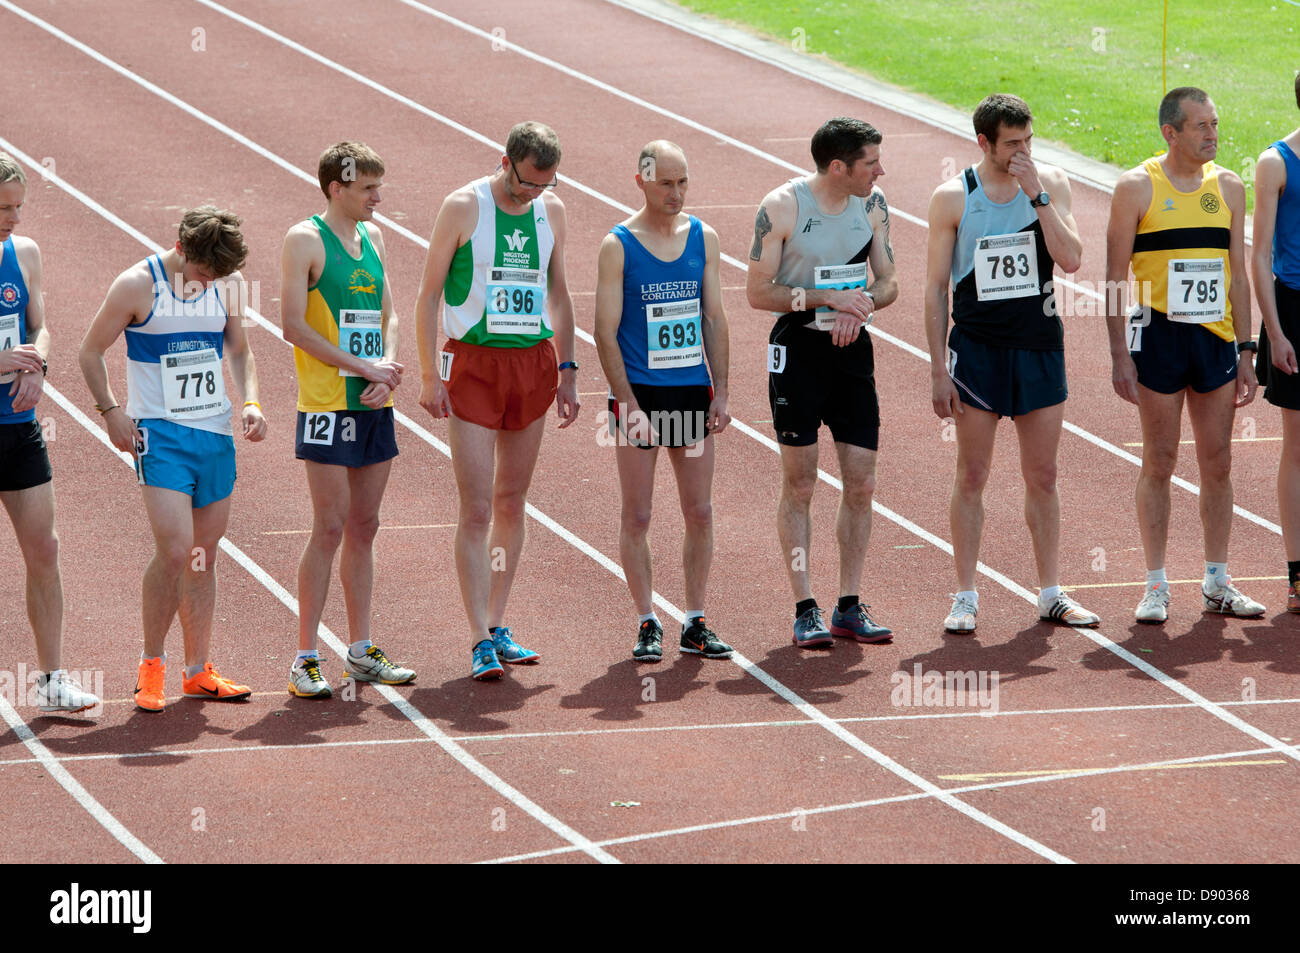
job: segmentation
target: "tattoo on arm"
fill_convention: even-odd
[[[868,214],[877,206],[881,208],[883,215],[880,228],[883,233],[885,250],[891,263],[895,261],[892,246],[889,240],[889,231],[890,215],[887,203],[881,192],[873,192],[866,203],[866,210]]]
[[[751,260],[757,261],[761,260],[763,239],[772,232],[773,227],[765,207],[761,205],[756,217],[754,233],[754,242],[749,256]]]

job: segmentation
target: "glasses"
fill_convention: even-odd
[[[520,177],[513,160],[508,160],[515,175],[517,181],[520,186],[527,188],[542,190],[554,189],[558,183],[558,175],[551,182],[544,184],[535,183],[524,180]]]

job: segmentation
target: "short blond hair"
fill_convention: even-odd
[[[14,181],[26,186],[27,178],[23,169],[14,159],[4,152],[0,152],[0,186]]]
[[[330,198],[329,185],[335,181],[345,185],[357,180],[358,175],[367,175],[382,176],[385,171],[385,166],[380,156],[362,142],[343,141],[330,146],[321,154],[318,164],[318,179],[320,187],[326,198]]]

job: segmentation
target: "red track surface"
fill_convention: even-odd
[[[1282,581],[1242,583],[1273,608],[1263,621],[1202,617],[1194,586],[1175,585],[1171,621],[1161,629],[1131,623],[1143,570],[1132,499],[1137,467],[1071,433],[1062,437],[1063,581],[1102,614],[1101,634],[1219,709],[1193,703],[1088,635],[1040,624],[1023,598],[984,577],[978,637],[958,640],[941,633],[953,576],[950,556],[911,530],[878,514],[863,591],[895,642],[804,654],[789,645],[791,603],[774,531],[778,455],[737,428],[719,438],[710,623],[750,661],[711,664],[673,654],[653,669],[629,661],[636,620],[623,582],[575,545],[575,539],[616,560],[618,503],[613,454],[595,441],[605,386],[591,343],[578,342],[584,409],[578,425],[547,435],[530,501],[570,537],[533,523],[508,622],[545,660],[485,686],[468,679],[465,624],[450,554],[457,499],[447,457],[403,428],[377,546],[375,637],[394,658],[421,673],[415,686],[315,704],[283,691],[297,635],[294,614],[261,580],[222,555],[215,661],[258,692],[242,707],[174,700],[160,717],[135,712],[130,700],[139,645],[139,580],[152,544],[131,471],[51,397],[37,411],[50,421],[67,603],[66,665],[103,671],[107,706],[97,721],[18,714],[83,789],[148,849],[132,851],[59,786],[12,729],[0,736],[0,822],[8,832],[0,861],[285,860],[308,838],[316,860],[481,861],[540,853],[557,860],[684,861],[1297,861],[1296,761],[1241,725],[1293,745],[1300,691],[1296,620],[1284,614]],[[543,119],[561,134],[571,234],[568,262],[579,326],[590,333],[597,243],[626,214],[573,182],[632,206],[635,151],[651,137],[677,140],[691,159],[691,202],[721,234],[724,253],[745,261],[757,199],[793,172],[397,2],[356,6],[335,0],[267,5],[233,0],[229,8],[497,143],[520,118]],[[389,165],[382,213],[426,237],[443,194],[494,167],[501,152],[204,5],[23,1],[20,6],[313,177],[319,150],[342,137],[368,141]],[[323,205],[316,186],[0,5],[10,99],[0,136],[157,243],[171,244],[181,209],[209,201],[242,214],[263,315],[278,323],[278,251],[285,230]],[[511,4],[448,0],[444,11],[546,56],[804,168],[810,132],[829,115],[862,115],[881,127],[902,296],[876,323],[890,335],[921,349],[925,228],[914,223],[944,172],[978,157],[973,143],[603,3],[557,0],[543,17],[519,18]],[[147,251],[115,225],[32,170],[23,230],[44,249],[46,305],[55,345],[48,381],[79,409],[92,404],[75,363],[76,344],[114,275]],[[240,474],[228,539],[291,595],[311,509],[291,441],[295,388],[290,348],[265,330],[251,329],[271,437],[238,447]],[[877,503],[943,539],[955,451],[930,409],[926,363],[879,336],[875,342],[884,423]],[[1070,421],[1116,446],[1139,440],[1137,412],[1112,394],[1102,321],[1066,318]],[[1026,589],[1036,586],[1011,428],[1003,432],[988,496],[982,561]],[[768,435],[763,356],[770,319],[746,307],[741,269],[723,264],[732,346],[732,415]],[[893,705],[891,674],[980,669],[1000,673],[999,711]],[[1237,504],[1275,523],[1276,441],[1235,444]],[[680,606],[680,518],[665,463],[652,538],[659,592]],[[416,364],[412,300],[425,256],[419,244],[385,228],[405,362]],[[1242,517],[1234,520],[1231,568],[1238,579],[1280,576],[1284,558],[1277,534]],[[1200,532],[1193,495],[1175,488],[1169,569],[1174,580],[1200,576]],[[833,600],[835,491],[823,484],[814,501],[813,582],[824,606]],[[1087,244],[1080,282],[1101,280],[1107,195],[1076,183],[1075,210]],[[29,658],[30,638],[12,570],[0,610],[7,659]],[[1277,411],[1259,401],[1245,410],[1260,438],[1280,434]],[[415,403],[417,382],[397,406],[436,439],[446,432]],[[1186,767],[1050,775],[1232,754]],[[341,593],[335,582],[323,623],[346,639]],[[169,691],[179,694],[180,631],[173,627]],[[454,739],[479,772],[472,773],[429,736]],[[123,349],[109,355],[115,389],[124,390]],[[397,838],[362,821],[376,813],[403,833]],[[1198,482],[1190,446],[1178,473]],[[1241,706],[1245,678],[1261,703]]]

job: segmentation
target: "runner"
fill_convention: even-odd
[[[226,396],[222,362],[225,356],[245,398],[240,416],[244,439],[261,441],[266,426],[259,403],[256,369],[243,326],[244,281],[238,270],[248,254],[235,214],[206,205],[184,213],[174,247],[132,266],[116,278],[82,341],[79,357],[82,371],[114,447],[133,455],[146,513],[155,539],[155,552],[143,579],[144,651],[138,668],[135,703],[142,710],[159,713],[165,706],[165,636],[179,612],[184,640],[185,668],[182,689],[185,697],[229,701],[247,699],[252,690],[221,676],[211,664],[209,652],[215,598],[217,546],[227,526],[236,474],[230,403]],[[124,409],[114,395],[108,377],[104,354],[122,335],[126,337],[128,403]]]
[[[640,621],[633,658],[650,663],[661,661],[663,628],[652,606],[652,566],[648,541],[658,448],[665,447],[675,474],[685,526],[683,565],[687,606],[686,612],[679,645],[681,652],[717,659],[730,658],[733,650],[706,626],[703,608],[713,549],[712,506],[714,440],[731,419],[727,413],[728,336],[719,280],[720,244],[715,230],[682,211],[689,178],[685,156],[677,145],[660,139],[646,145],[640,153],[636,181],[645,198],[642,209],[612,229],[599,250],[595,335],[602,367],[610,384],[610,431],[624,434],[616,449],[621,491],[620,558]]]

